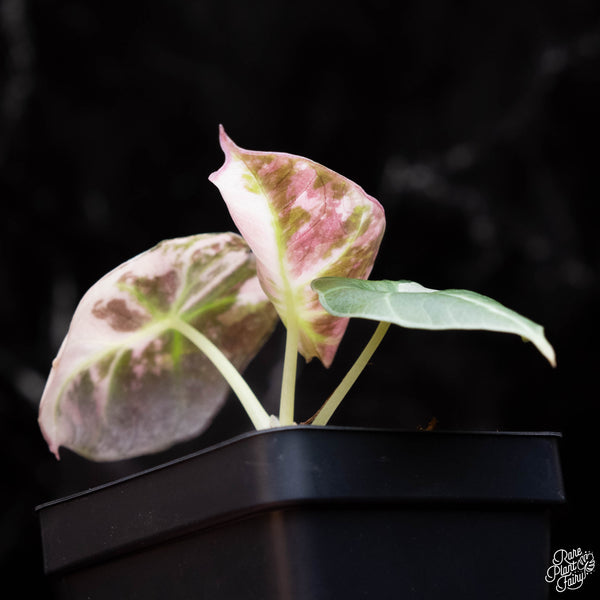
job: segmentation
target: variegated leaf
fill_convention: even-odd
[[[59,446],[65,446],[93,460],[115,460],[157,451],[196,435],[208,426],[227,395],[228,385],[207,357],[181,333],[176,324],[188,323],[215,343],[238,369],[243,369],[268,338],[277,319],[276,313],[257,282],[254,257],[243,239],[233,233],[193,236],[165,241],[116,268],[96,283],[83,297],[75,313],[68,333],[55,360],[41,401],[39,423],[51,450],[58,456]]]
[[[299,351],[308,361],[315,355],[328,367],[331,362],[347,326],[347,319],[336,319],[324,311],[309,284],[314,278],[325,276],[345,276],[363,279],[369,276],[385,227],[384,211],[379,202],[365,193],[359,186],[331,170],[308,159],[284,153],[249,151],[238,147],[220,128],[220,140],[225,156],[225,164],[209,178],[219,189],[239,230],[257,257],[257,272],[263,288],[275,306],[283,322],[288,327],[292,324],[299,329]]]

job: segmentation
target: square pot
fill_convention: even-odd
[[[547,597],[548,587],[544,580],[550,554],[549,510],[565,500],[558,451],[559,434],[495,432],[405,432],[349,428],[298,426],[251,433],[153,469],[39,507],[46,573],[55,579],[60,598],[93,600],[210,599],[305,600],[497,598],[540,600]]]

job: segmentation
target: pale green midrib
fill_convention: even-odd
[[[115,355],[110,367],[109,374],[116,368],[117,359],[126,349],[134,346],[136,342],[146,339],[150,339],[169,331],[178,331],[199,349],[214,365],[236,393],[240,397],[240,389],[244,388],[241,392],[245,397],[240,399],[245,408],[249,402],[253,404],[252,408],[253,412],[247,411],[257,429],[270,427],[269,417],[237,370],[219,349],[209,339],[178,316],[173,314],[166,314],[161,320],[138,330],[110,348],[96,353],[78,366],[69,377],[67,377],[61,386],[57,398],[62,398],[65,391],[75,378],[98,362],[112,354]],[[60,409],[60,402],[56,402],[54,412],[55,419]],[[206,341],[202,348],[196,341],[201,338]],[[240,378],[232,384],[231,377]],[[206,352],[206,347],[212,347],[212,352]],[[228,365],[225,369],[225,374],[223,366],[226,362]],[[218,352],[217,362],[215,362],[215,356]],[[196,333],[190,335],[190,330]],[[261,414],[256,415],[261,410]],[[256,407],[257,403],[260,409]]]
[[[185,321],[194,319],[218,306],[222,302],[212,302],[208,305],[204,304],[192,314],[186,313],[180,316],[177,314],[180,308],[185,302],[188,293],[192,286],[189,282],[189,273],[190,265],[188,264],[184,277],[185,284],[181,287],[168,312],[157,310],[147,298],[134,287],[121,282],[116,284],[118,289],[132,296],[139,305],[146,310],[150,318],[150,322],[108,348],[99,351],[78,365],[71,375],[65,379],[59,390],[57,398],[62,398],[66,390],[77,376],[89,369],[95,364],[113,354],[115,355],[111,363],[107,377],[113,373],[119,358],[126,349],[132,347],[139,341],[159,335],[174,328],[170,325],[173,318],[178,317]],[[60,408],[58,401],[55,410],[55,415]]]
[[[424,300],[432,295],[442,296],[472,304],[489,312],[515,325],[515,327],[521,329],[525,328],[533,334],[540,334],[541,327],[529,319],[491,299],[490,303],[468,296],[459,295],[464,290],[456,290],[456,294],[448,290],[437,290],[432,292],[410,292],[410,297],[423,297]],[[401,315],[393,306],[391,301],[396,296],[408,296],[408,293],[396,292],[390,292],[382,294],[368,290],[362,290],[353,286],[347,286],[343,284],[330,288],[327,292],[347,289],[365,291],[369,294],[373,293],[389,307],[391,313],[400,320],[402,320]],[[424,312],[428,317],[431,323],[434,323],[428,310],[424,307]],[[374,316],[378,321],[382,316],[374,314]],[[349,316],[361,316],[360,312]]]
[[[82,447],[78,448],[77,452],[86,458],[93,460],[93,450],[96,446],[98,441],[102,436],[102,432],[101,427],[95,430],[95,435],[93,439],[87,438],[86,441],[85,448]],[[125,347],[121,347],[116,351],[106,376],[110,382],[112,381],[112,377],[117,366],[124,352]],[[108,408],[109,402],[106,402],[102,408],[102,415],[105,416]],[[108,397],[110,397],[111,390],[109,384]],[[76,374],[83,372],[79,371]]]
[[[106,376],[106,378],[109,383],[107,394],[107,399],[110,398],[114,390],[114,381],[113,377],[120,361],[129,346],[124,345],[117,349],[113,358],[111,362],[109,370]],[[110,402],[107,401],[102,409],[104,414]]]
[[[133,297],[134,300],[145,309],[153,320],[154,320],[157,314],[162,314],[162,311],[157,310],[144,294],[138,291],[134,286],[128,285],[122,282],[117,282],[116,286],[118,290],[126,293]]]
[[[241,160],[249,173],[251,174],[261,195],[262,196],[271,216],[271,224],[275,235],[277,251],[279,274],[284,285],[284,290],[283,298],[286,309],[287,317],[291,314],[297,315],[295,296],[289,277],[289,271],[285,254],[285,248],[283,242],[283,233],[278,221],[278,213],[273,209],[273,204],[260,179],[255,171],[250,168],[242,156],[238,154],[239,160]],[[284,180],[288,173],[286,173],[280,181]]]
[[[532,338],[537,338],[540,334],[541,327],[523,316],[491,299],[491,303],[486,302],[470,296],[457,295],[446,290],[427,293],[419,293],[425,299],[431,295],[435,295],[465,302],[490,313],[505,323],[498,326],[504,329],[512,328],[514,333],[519,334],[525,330],[530,334]],[[423,307],[424,312],[428,317],[431,324],[435,323],[431,315],[430,311]],[[454,317],[453,322],[457,329],[465,329]],[[400,319],[400,315],[392,308],[393,315]],[[481,329],[486,330],[491,328],[481,324]],[[388,295],[393,298],[393,293]],[[459,293],[463,290],[455,290]],[[476,323],[473,327],[477,327]]]
[[[193,286],[187,283],[178,292],[169,309],[165,311],[158,309],[149,301],[145,295],[137,291],[134,287],[123,284],[118,284],[118,289],[131,295],[140,306],[146,310],[152,322],[159,322],[170,316],[179,315],[181,309],[188,297],[188,293]],[[198,306],[192,308],[179,316],[187,320],[191,320],[196,318],[205,312],[211,310],[229,302],[235,303],[235,296],[229,296],[225,298],[219,297],[216,300],[209,303],[203,303]],[[214,294],[212,289],[211,293],[201,297],[203,300]],[[188,279],[186,270],[186,281]]]
[[[242,156],[238,156],[254,179],[260,194],[264,201],[271,216],[271,224],[275,236],[277,252],[277,258],[280,277],[283,283],[283,299],[285,314],[285,321],[280,313],[286,328],[286,340],[281,388],[279,418],[282,425],[292,424],[294,416],[295,392],[295,387],[300,326],[299,317],[299,312],[295,294],[291,284],[283,240],[283,233],[278,220],[278,215],[274,209],[271,199],[265,190],[259,177],[248,165]],[[284,180],[288,173],[281,178],[280,182]]]
[[[266,205],[271,215],[271,220],[277,244],[279,274],[284,285],[283,301],[287,320],[292,314],[295,321],[295,326],[299,328],[307,338],[312,340],[316,344],[326,339],[325,337],[316,333],[309,320],[302,318],[302,306],[298,304],[297,294],[314,280],[322,276],[327,270],[329,265],[326,265],[314,273],[297,280],[296,285],[292,286],[283,241],[283,234],[279,224],[278,215],[273,208],[273,204],[260,179],[255,171],[249,167],[241,154],[236,154],[253,178],[261,195],[265,200]],[[347,242],[338,253],[338,259],[345,254],[358,238],[366,217],[363,216],[359,225],[354,230],[350,236],[344,237]],[[292,168],[279,180],[284,180]],[[315,180],[321,176],[315,173]]]
[[[190,271],[193,265],[192,261],[186,261],[185,265],[185,269],[183,277],[183,284],[177,294],[175,299],[172,304],[170,311],[171,314],[179,314],[188,297],[191,290],[194,286],[194,282],[191,281]],[[208,298],[215,295],[220,285],[223,285],[224,280],[221,279],[220,283],[210,290],[208,294],[204,294],[201,298]],[[211,262],[204,267],[198,270],[198,276],[209,270]],[[187,317],[189,313],[182,313]],[[189,318],[195,318],[193,316]]]
[[[443,290],[430,293],[467,302],[485,310],[506,321],[506,325],[499,324],[499,328],[492,328],[483,326],[479,329],[500,332],[509,332],[526,338],[534,344],[553,366],[555,362],[555,351],[544,335],[544,328],[528,318],[492,299],[467,290]]]
[[[196,319],[205,313],[216,309],[234,306],[236,302],[237,298],[234,294],[220,298],[207,305],[205,304],[188,311],[180,314],[179,317],[186,322],[190,322]],[[179,314],[176,310],[171,314]]]
[[[174,318],[180,319],[186,322],[191,317],[186,313],[178,316],[175,310],[170,310],[169,312],[159,313],[155,310],[155,314],[161,314],[160,318],[152,318],[149,324],[143,326],[119,341],[119,343],[113,345],[94,354],[84,362],[79,364],[73,375],[69,377],[61,387],[60,396],[64,392],[64,388],[80,373],[88,369],[98,362],[106,358],[113,353],[120,353],[145,338],[150,338],[161,334],[172,329],[171,324]],[[203,305],[202,309],[193,314],[191,318],[197,318],[200,314],[210,311],[221,303],[212,303],[208,305]]]
[[[422,296],[424,300],[432,295],[444,296],[456,300],[469,303],[493,314],[500,319],[505,321],[505,325],[499,325],[496,329],[483,325],[477,329],[483,330],[510,333],[523,336],[533,343],[548,360],[551,364],[555,365],[555,351],[544,335],[544,328],[513,310],[492,299],[467,290],[436,290],[431,292],[410,292],[411,296]],[[353,284],[347,285],[342,283],[339,285],[331,288],[322,294],[329,310],[329,305],[326,301],[327,292],[342,290],[358,290],[369,294],[374,293],[379,301],[384,300],[391,312],[399,321],[403,321],[398,312],[391,306],[391,299],[396,295],[407,295],[400,292],[391,292],[380,294],[362,289]],[[343,315],[332,310],[333,314],[337,313],[337,316],[344,316],[365,317],[360,313],[352,313]],[[376,314],[376,311],[371,311],[370,319],[381,320],[381,315]],[[424,309],[430,323],[435,323],[428,311]],[[454,328],[465,330],[466,328],[457,323]],[[482,298],[473,297],[474,294]]]
[[[441,296],[454,298],[458,298],[463,301],[468,301],[468,302],[484,309],[510,321],[518,325],[526,324],[530,330],[537,332],[541,327],[526,317],[494,300],[490,298],[485,297],[489,302],[471,296],[471,294],[476,294],[476,292],[468,292],[468,290],[443,290],[435,292]],[[462,295],[465,291],[469,293],[466,297]]]
[[[168,330],[169,328],[164,319],[157,322],[152,323],[139,329],[125,338],[110,347],[97,352],[83,362],[78,364],[77,368],[65,380],[60,387],[57,398],[62,398],[65,391],[75,378],[83,372],[89,369],[95,364],[113,354],[118,355],[133,345],[138,341],[161,334]],[[55,415],[59,408],[59,402],[57,402],[55,408]],[[113,359],[109,373],[114,367],[114,361]]]
[[[147,297],[132,286],[120,283],[117,286],[120,290],[130,294],[136,302],[144,308],[148,313],[152,321],[158,322],[170,316],[178,316],[187,321],[192,321],[204,313],[228,304],[234,305],[237,297],[233,294],[223,297],[217,294],[220,286],[227,288],[223,280],[213,288],[208,293],[201,296],[196,303],[198,306],[193,306],[185,312],[180,314],[181,309],[187,300],[190,292],[194,285],[190,280],[189,272],[192,264],[188,262],[185,270],[183,279],[184,283],[177,292],[175,298],[167,311],[163,311],[154,307]],[[212,296],[215,298],[211,301],[198,304],[200,299],[206,300]],[[208,269],[208,266],[200,270],[200,274]]]

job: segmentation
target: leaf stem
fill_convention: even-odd
[[[246,382],[228,358],[209,339],[196,329],[178,317],[173,316],[171,322],[172,327],[186,337],[206,355],[227,381],[246,411],[256,429],[266,429],[271,426],[270,417]]]
[[[389,322],[380,322],[373,335],[355,362],[341,382],[316,415],[312,423],[315,425],[326,425],[337,408],[368,363],[373,354],[381,342],[390,326]]]
[[[298,353],[299,333],[299,329],[295,319],[290,319],[286,325],[286,341],[284,362],[280,403],[280,410],[279,419],[282,426],[294,424],[294,414],[295,392]]]

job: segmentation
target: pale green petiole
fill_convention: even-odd
[[[257,430],[271,428],[271,421],[269,416],[246,382],[237,370],[222,352],[205,336],[196,329],[181,319],[174,316],[171,323],[172,328],[178,331],[186,337],[206,355],[227,381],[245,409],[254,426]]]
[[[380,322],[376,330],[368,343],[351,368],[330,397],[328,399],[312,421],[313,425],[326,425],[337,408],[370,360],[372,356],[384,337],[391,324],[387,322]]]
[[[282,382],[279,419],[282,426],[294,424],[294,417],[295,389],[297,365],[299,334],[299,328],[294,320],[291,318],[286,327],[286,342],[284,362]]]

